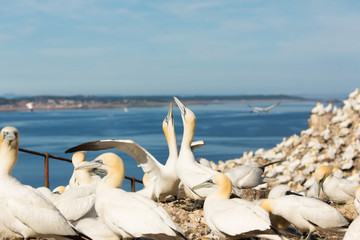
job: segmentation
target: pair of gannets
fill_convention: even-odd
[[[169,151],[169,155],[165,165],[158,162],[154,156],[150,154],[147,150],[131,140],[102,140],[81,144],[65,151],[67,153],[78,151],[91,151],[104,150],[114,148],[127,154],[136,160],[137,164],[141,167],[145,173],[143,179],[145,188],[139,191],[139,193],[154,200],[158,200],[161,198],[166,197],[171,195],[176,196],[178,192],[178,188],[180,180],[175,170],[176,164],[178,157],[178,152],[173,114],[173,105],[170,103],[169,111],[162,124],[163,129],[167,142]],[[192,151],[206,144],[202,141],[197,141],[190,144]]]
[[[336,203],[348,203],[353,201],[355,197],[355,190],[359,183],[350,181],[346,179],[342,179],[332,175],[330,167],[326,165],[322,165],[316,169],[315,173],[315,177],[316,181],[319,185],[319,192],[321,188],[325,195],[332,201]],[[320,191],[318,194],[319,195]]]
[[[0,236],[2,239],[23,237],[23,238],[46,237],[54,237],[58,239],[67,236],[74,239],[86,239],[86,237],[80,235],[54,205],[35,189],[29,186],[25,186],[11,175],[12,170],[17,161],[19,144],[19,133],[16,128],[9,126],[3,128],[0,133],[0,222]]]
[[[124,164],[120,157],[113,153],[104,153],[99,156],[93,161],[78,167],[78,169],[91,168],[100,168],[108,172],[106,175],[97,185],[95,206],[97,214],[103,223],[115,234],[123,238],[129,238],[146,237],[156,239],[187,239],[181,232],[181,229],[174,223],[169,215],[162,207],[152,200],[137,193],[127,192],[119,188],[123,182],[124,176]]]

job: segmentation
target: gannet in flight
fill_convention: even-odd
[[[279,102],[277,103],[265,108],[258,107],[254,107],[249,104],[248,105],[251,109],[251,111],[249,112],[253,113],[257,113],[259,116],[260,112],[269,113],[270,110],[276,107],[281,103]]]
[[[195,200],[201,199],[205,199],[205,197],[214,191],[215,187],[213,186],[209,188],[202,188],[194,190],[193,187],[211,178],[214,174],[218,174],[218,172],[212,169],[200,164],[196,161],[191,148],[191,142],[193,141],[196,124],[196,119],[195,114],[175,97],[174,98],[176,103],[180,109],[183,123],[183,134],[181,146],[178,159],[176,165],[176,171],[180,179],[184,185],[186,191],[190,193]]]
[[[232,189],[232,185],[230,179],[224,174],[218,173],[209,180],[194,186],[193,189],[210,188],[214,186],[217,189],[207,196],[204,203],[204,216],[206,223],[211,230],[214,237],[221,238],[242,238],[259,237],[269,239],[281,239],[281,237],[275,234],[271,229],[271,224],[269,214],[258,204],[245,200],[237,198],[229,199]]]
[[[0,228],[4,227],[17,235],[5,237],[18,237],[19,235],[24,238],[47,237],[61,238],[67,236],[74,239],[89,239],[84,236],[79,236],[80,233],[76,231],[54,205],[36,190],[30,186],[26,186],[21,183],[10,174],[17,161],[19,144],[19,133],[16,128],[8,126],[3,128],[0,133],[0,209]]]
[[[332,201],[336,203],[348,203],[353,201],[355,197],[355,188],[360,185],[356,182],[353,182],[346,179],[342,179],[332,175],[330,167],[326,165],[322,165],[316,169],[315,173],[315,177],[316,181],[319,185],[319,192],[321,188],[325,195]]]
[[[78,169],[89,168],[101,168],[107,171],[107,174],[97,186],[95,207],[99,217],[106,225],[112,231],[123,238],[131,238],[146,237],[154,239],[186,239],[179,228],[172,220],[170,216],[162,207],[152,200],[137,193],[127,192],[119,188],[123,182],[124,176],[124,165],[122,159],[114,153],[104,153],[99,156],[93,161],[78,167]]]
[[[139,191],[146,196],[154,200],[158,200],[163,197],[171,195],[176,196],[177,194],[180,180],[176,173],[175,168],[178,156],[178,152],[173,115],[173,107],[171,101],[168,113],[163,122],[163,130],[168,144],[169,152],[169,156],[164,166],[151,154],[147,150],[131,140],[102,140],[91,142],[81,144],[65,151],[67,153],[78,151],[91,151],[104,150],[114,148],[127,154],[136,160],[137,164],[141,167],[146,174],[149,181],[149,188]],[[193,142],[192,148],[195,149],[206,144],[202,141]]]
[[[297,228],[308,233],[306,240],[310,239],[311,233],[317,230],[324,229],[335,231],[344,231],[349,223],[335,208],[317,199],[300,196],[291,195],[288,195],[277,198],[264,200],[260,205],[271,214],[283,218],[294,225]]]

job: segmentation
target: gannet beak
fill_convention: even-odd
[[[175,97],[174,98],[174,99],[181,112],[182,115],[185,115],[186,113],[186,108],[184,104],[179,100]]]
[[[323,188],[324,179],[321,179],[319,182],[319,186],[317,196],[320,197],[320,193],[322,188]]]
[[[10,142],[16,140],[18,136],[18,132],[14,131],[4,131],[3,134],[3,139],[8,141]]]
[[[172,118],[173,120],[173,102],[170,102],[169,109],[168,113],[166,117],[167,121],[171,120]]]
[[[75,170],[92,169],[100,169],[105,170],[102,167],[104,166],[103,161],[100,159],[95,159],[95,160],[88,162],[84,162],[79,165],[79,166],[75,168]]]
[[[208,180],[204,182],[194,186],[192,189],[195,190],[203,188],[209,188],[213,186],[214,184],[215,186],[215,184],[211,178],[210,180]]]

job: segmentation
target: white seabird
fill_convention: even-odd
[[[353,240],[360,239],[360,216],[358,216],[349,226],[344,236],[343,240]]]
[[[271,225],[268,213],[259,205],[249,201],[237,198],[229,199],[232,189],[232,185],[230,180],[225,174],[218,173],[209,180],[194,186],[193,189],[210,188],[214,186],[216,190],[207,196],[204,203],[204,216],[206,223],[211,230],[214,238],[239,238],[260,237],[268,239],[283,239],[271,230]]]
[[[178,227],[164,209],[154,201],[137,193],[127,192],[119,188],[123,182],[124,176],[124,164],[120,157],[113,153],[104,153],[99,156],[93,161],[79,167],[79,169],[88,168],[101,168],[107,171],[107,175],[98,183],[96,191],[96,200],[95,207],[99,217],[111,231],[123,238],[129,238],[146,237],[156,239],[186,239]]]
[[[278,103],[271,105],[265,108],[258,107],[254,107],[248,104],[248,106],[251,108],[251,112],[254,113],[255,113],[259,114],[260,112],[269,113],[270,110],[276,107],[281,103],[279,101]]]
[[[174,98],[176,103],[180,109],[183,123],[183,133],[181,146],[178,158],[176,165],[176,171],[181,181],[184,185],[185,190],[189,193],[191,193],[192,198],[196,200],[201,199],[205,199],[207,195],[214,191],[215,187],[213,185],[209,188],[202,188],[194,190],[193,187],[211,178],[215,174],[219,173],[211,168],[210,168],[200,164],[196,161],[191,148],[191,142],[193,141],[196,124],[196,118],[194,113],[188,108],[179,100],[175,96]]]
[[[317,230],[324,229],[335,231],[344,231],[349,223],[336,209],[318,199],[292,195],[287,195],[277,198],[264,200],[260,205],[271,214],[283,218],[294,225],[297,228],[308,233],[306,240],[310,239],[311,233]]]
[[[346,179],[339,178],[331,174],[330,167],[326,165],[322,165],[316,169],[315,174],[315,178],[320,187],[319,189],[322,189],[325,195],[332,201],[336,203],[348,203],[353,201],[355,197],[355,188],[359,185],[357,182],[353,182]]]
[[[83,239],[53,204],[33,188],[29,186],[25,186],[11,175],[12,170],[17,161],[19,144],[19,133],[16,128],[8,126],[3,128],[0,133],[0,209],[0,228],[2,226],[17,234],[14,236],[6,236],[9,237],[18,237],[19,235],[24,238],[41,237],[54,237],[59,239],[66,236],[76,239]]]

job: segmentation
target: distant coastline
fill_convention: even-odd
[[[172,96],[97,96],[78,95],[74,96],[45,96],[23,97],[7,99],[9,98],[0,98],[0,111],[11,111],[54,110],[77,109],[105,109],[118,108],[141,107],[150,107],[167,105],[173,98]],[[285,95],[235,95],[231,96],[179,96],[185,104],[204,104],[226,102],[249,101],[316,101],[312,99],[295,96]]]

